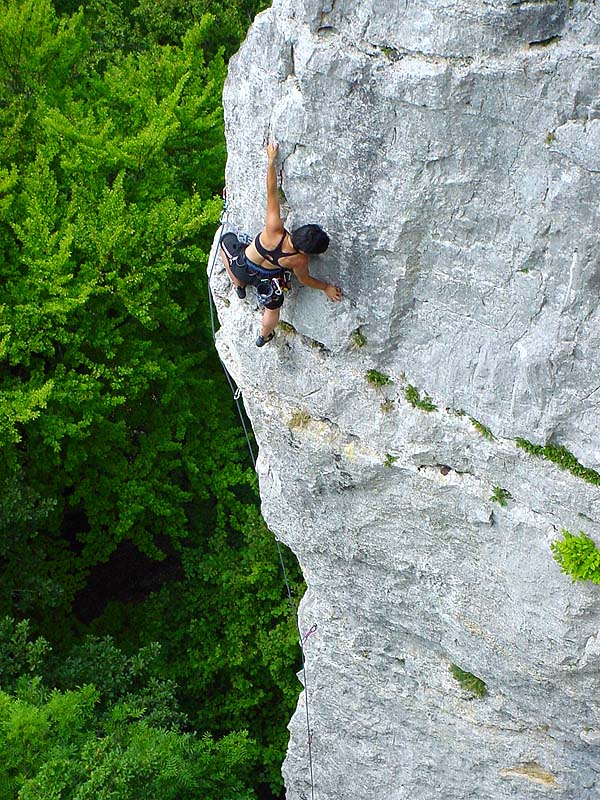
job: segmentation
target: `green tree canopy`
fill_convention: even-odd
[[[177,707],[173,684],[152,674],[158,646],[144,648],[129,658],[109,640],[87,640],[66,663],[60,664],[55,675],[61,683],[74,682],[73,688],[58,688],[49,682],[44,663],[49,648],[45,640],[29,640],[26,624],[5,619],[0,626],[0,795],[5,800],[99,800],[139,800],[150,797],[160,800],[184,800],[236,798],[250,800],[256,796],[248,784],[257,751],[245,732],[226,735],[217,741],[208,734],[201,736],[183,729],[187,719]],[[105,668],[99,677],[98,668],[100,662]]]
[[[0,0],[0,420],[0,613],[29,618],[55,648],[44,673],[35,670],[45,644],[28,645],[26,628],[14,629],[12,652],[29,653],[29,660],[0,681],[6,797],[129,797],[149,785],[156,797],[227,796],[253,782],[281,791],[279,768],[286,739],[285,722],[298,694],[296,634],[284,595],[274,543],[258,512],[256,481],[213,346],[207,307],[206,263],[218,219],[226,153],[221,98],[227,60],[262,1],[193,0],[187,4],[130,0],[56,0]],[[92,627],[115,638],[80,639],[85,629],[76,604],[94,571],[118,557],[124,543],[154,560],[177,560],[179,578],[157,588],[144,602],[113,603]],[[185,785],[168,777],[175,769],[185,776]],[[29,731],[20,746],[15,731]]]
[[[213,197],[222,180],[224,152],[220,95],[225,63],[219,54],[206,66],[200,45],[208,29],[200,24],[189,31],[181,48],[156,47],[143,55],[123,56],[103,72],[76,76],[77,55],[90,46],[80,15],[60,23],[47,0],[11,4],[0,22],[5,86],[10,104],[2,111],[28,130],[14,145],[14,126],[4,128],[0,149],[4,177],[0,244],[6,273],[1,292],[0,355],[5,368],[0,395],[0,439],[4,485],[27,486],[29,534],[50,558],[67,606],[92,565],[107,558],[125,537],[151,556],[162,557],[159,539],[175,546],[189,535],[188,523],[197,505],[211,495],[215,474],[227,470],[233,483],[242,479],[240,437],[224,424],[222,387],[214,379],[216,364],[201,307],[206,301],[203,266],[221,206]],[[18,537],[23,551],[27,535],[22,524]]]

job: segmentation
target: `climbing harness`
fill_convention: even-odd
[[[256,287],[256,294],[259,304],[264,305],[269,302],[275,297],[279,297],[290,289],[291,281],[291,272],[285,269],[280,277],[262,277]],[[253,264],[249,270],[258,272]]]
[[[308,753],[311,793],[311,800],[315,800],[315,792],[312,750],[313,732],[310,723],[308,683],[304,648],[307,640],[318,630],[316,622],[303,636],[300,630],[298,616],[294,601],[279,539],[275,535],[275,541],[292,616],[298,633],[301,656],[301,662],[302,682],[304,687]],[[253,467],[256,472],[256,459],[240,402],[241,398],[241,390],[236,384],[221,358],[217,349],[217,354],[233,396],[241,423]],[[212,336],[216,348],[216,334],[215,307],[210,288],[210,284],[220,246],[219,243],[215,249],[209,271],[207,284]],[[279,295],[286,290],[285,284],[289,282],[291,275],[290,271],[284,270],[283,284],[276,278],[271,278],[269,282],[272,288],[271,297],[277,289]],[[219,221],[220,226],[219,235],[219,241],[223,233],[227,217],[227,205],[226,190],[223,189],[223,206]],[[276,283],[276,290],[271,284]]]

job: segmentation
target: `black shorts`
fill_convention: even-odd
[[[270,283],[270,279],[255,272],[247,261],[245,253],[247,244],[239,239],[234,233],[228,232],[221,237],[220,244],[221,249],[227,260],[230,269],[234,276],[243,284],[257,287],[261,284]],[[273,294],[266,303],[257,292],[257,299],[260,305],[269,309],[276,309],[282,306],[284,299],[284,294],[277,295]],[[274,277],[279,277],[279,271],[273,270]]]

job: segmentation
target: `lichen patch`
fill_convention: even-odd
[[[501,777],[519,777],[524,778],[534,783],[540,784],[549,787],[557,787],[558,785],[556,778],[552,773],[545,769],[535,762],[527,762],[509,768],[505,768],[500,770]]]

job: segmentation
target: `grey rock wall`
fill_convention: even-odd
[[[258,18],[230,68],[224,99],[228,140],[229,222],[253,234],[263,225],[265,137],[277,138],[288,228],[315,220],[333,237],[329,252],[311,263],[312,272],[342,285],[346,300],[334,306],[319,292],[298,286],[285,302],[283,317],[291,326],[260,351],[254,345],[260,315],[252,299],[240,303],[219,265],[210,280],[219,313],[218,350],[240,386],[260,446],[259,473],[265,519],[299,557],[309,587],[301,608],[302,628],[319,627],[305,644],[317,800],[449,800],[551,797],[586,800],[600,796],[600,588],[572,584],[553,561],[549,545],[564,528],[600,539],[600,490],[515,446],[516,437],[565,445],[586,466],[599,470],[600,339],[598,217],[600,178],[600,14],[595,2],[572,2],[279,0]],[[289,800],[310,798],[303,692],[294,718],[284,772]],[[451,663],[479,676],[488,688],[479,700],[450,674]],[[404,394],[409,384],[430,395],[438,409],[429,413],[409,405]],[[373,368],[392,380],[377,390],[364,377]],[[513,497],[504,508],[490,499],[496,486]],[[495,438],[483,437],[469,417],[489,427]],[[357,348],[356,329],[367,341]]]

